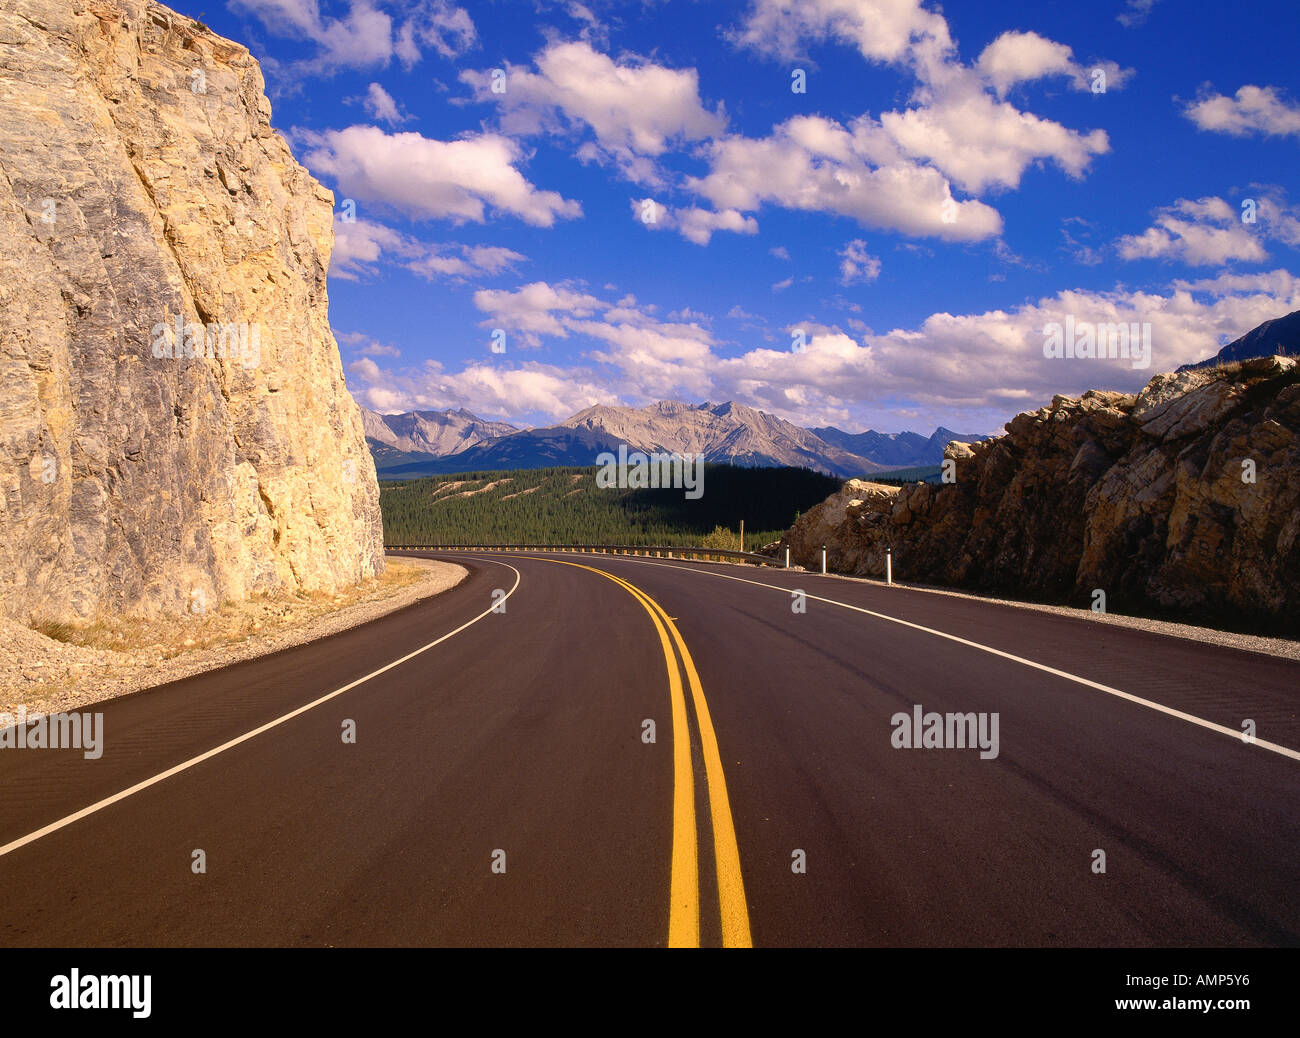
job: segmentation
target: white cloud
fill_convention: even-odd
[[[231,6],[257,17],[268,31],[278,36],[304,40],[316,44],[316,55],[289,66],[293,74],[330,74],[346,68],[375,68],[387,66],[395,56],[408,67],[421,60],[421,45],[430,47],[445,57],[456,57],[469,49],[478,41],[474,24],[465,10],[445,0],[350,0],[346,14],[340,17],[323,16],[318,0],[230,0]]]
[[[789,59],[804,43],[830,39],[854,45],[867,60],[907,68],[919,81],[906,109],[882,112],[877,122],[864,115],[853,123],[855,139],[870,146],[857,154],[874,169],[884,169],[901,179],[916,179],[915,167],[925,162],[974,194],[992,187],[1017,187],[1026,168],[1038,161],[1052,161],[1072,177],[1082,177],[1094,157],[1109,151],[1109,140],[1102,129],[1084,133],[1018,109],[1000,97],[1017,83],[1049,76],[1067,76],[1076,89],[1091,89],[1091,68],[1075,62],[1071,48],[1030,32],[1007,32],[990,43],[974,66],[966,67],[959,59],[945,19],[916,0],[755,0],[742,30],[733,36],[739,43]],[[1106,70],[1108,89],[1120,88],[1131,73],[1108,60],[1092,65]],[[969,240],[995,235],[987,213],[977,234],[942,234]],[[907,228],[875,218],[864,223],[922,234],[935,233],[932,229]]]
[[[382,369],[369,358],[363,358],[347,366],[353,397],[364,406],[384,413],[462,407],[484,418],[503,418],[519,422],[538,423],[559,420],[592,405],[609,399],[607,386],[578,369],[528,362],[517,364],[473,362],[457,372],[448,372],[437,362],[430,362],[422,369],[395,371]]]
[[[818,116],[799,116],[777,126],[768,138],[727,137],[708,145],[710,172],[702,178],[689,177],[685,185],[721,210],[756,211],[769,202],[789,209],[826,212],[847,216],[868,227],[895,230],[912,235],[974,241],[1000,235],[1003,221],[995,209],[977,200],[953,201],[946,179],[938,170],[906,159],[875,123],[863,117],[847,128],[833,120]]]
[[[920,40],[943,51],[952,46],[947,24],[942,16],[926,10],[918,0],[755,0],[742,28],[735,36],[737,42],[787,60],[798,57],[805,42],[832,39],[855,46],[869,60],[887,63],[900,62],[908,56]]]
[[[1052,76],[1064,76],[1069,78],[1075,90],[1091,92],[1094,69],[1101,68],[1105,73],[1106,90],[1121,88],[1132,75],[1132,70],[1121,69],[1115,62],[1099,62],[1086,66],[1075,62],[1072,49],[1068,46],[1048,39],[1033,32],[1006,31],[988,45],[978,58],[976,68],[1001,97],[1018,84]]]
[[[580,31],[581,39],[603,41],[609,36],[607,28],[588,6],[576,0],[570,0],[565,6],[565,13],[583,26]]]
[[[380,261],[400,266],[429,280],[441,277],[458,280],[497,274],[517,263],[526,261],[526,257],[507,248],[446,242],[426,243],[388,227],[363,219],[348,221],[335,219],[335,245],[331,260],[330,276],[354,281],[377,276]]]
[[[357,280],[376,275],[378,262],[385,251],[408,257],[414,252],[412,239],[391,228],[362,219],[350,221],[336,219],[334,225],[334,248],[331,256],[330,275],[348,280]]]
[[[1178,260],[1191,265],[1219,265],[1233,261],[1261,262],[1269,258],[1258,236],[1250,226],[1243,224],[1240,211],[1220,198],[1208,197],[1195,201],[1181,198],[1171,206],[1158,211],[1154,224],[1140,235],[1122,237],[1117,244],[1120,256],[1127,260],[1158,258]]]
[[[860,239],[853,239],[838,254],[840,258],[840,283],[847,286],[856,282],[866,283],[877,279],[881,271],[881,260],[877,257],[868,254],[866,250],[866,242]]]
[[[1289,103],[1279,95],[1277,87],[1246,85],[1239,88],[1234,98],[1215,93],[1187,105],[1183,113],[1202,130],[1226,133],[1235,136],[1244,136],[1254,132],[1269,135],[1300,135],[1300,106]]]
[[[1300,280],[1284,270],[1268,274],[1194,282],[1175,282],[1162,292],[1105,292],[1069,290],[1011,309],[961,315],[936,313],[913,329],[898,329],[862,340],[835,329],[822,329],[799,354],[783,349],[761,349],[714,361],[712,399],[733,397],[808,424],[820,424],[845,414],[861,425],[928,427],[938,424],[973,430],[990,429],[1014,413],[1043,406],[1058,392],[1077,395],[1093,387],[1136,391],[1155,373],[1210,356],[1218,350],[1221,336],[1236,337],[1263,321],[1300,307]],[[1128,360],[1060,360],[1043,357],[1044,326],[1072,315],[1077,322],[1149,322],[1152,326],[1151,368],[1135,369]]]
[[[397,125],[410,118],[401,111],[395,100],[380,84],[371,82],[363,101],[366,112],[373,118],[391,125]]]
[[[649,230],[675,229],[684,237],[698,245],[708,245],[713,233],[720,230],[750,235],[756,234],[758,230],[758,221],[733,209],[712,211],[696,207],[673,208],[665,206],[649,198],[631,201],[633,218]]]
[[[452,141],[434,140],[413,132],[387,133],[375,126],[356,125],[345,129],[320,132],[300,131],[296,133],[308,146],[303,162],[315,173],[334,177],[344,195],[395,209],[412,218],[483,222],[488,208],[516,216],[534,226],[551,227],[557,219],[581,216],[581,205],[552,191],[539,190],[515,168],[522,159],[521,147],[512,140],[495,134],[483,134]]]
[[[1172,283],[1160,292],[1068,290],[1008,309],[966,314],[935,313],[916,326],[874,335],[860,324],[861,339],[834,326],[802,325],[813,336],[798,354],[786,345],[728,354],[698,319],[658,321],[648,307],[627,296],[611,303],[573,286],[533,283],[513,292],[479,292],[474,299],[491,323],[594,344],[577,367],[523,365],[508,369],[473,363],[460,373],[446,373],[438,364],[404,377],[385,373],[366,357],[349,367],[349,373],[368,385],[357,397],[378,410],[457,405],[518,420],[531,410],[559,420],[595,401],[640,404],[659,398],[737,400],[810,426],[831,423],[862,427],[992,429],[1016,412],[1044,406],[1056,393],[1079,394],[1093,387],[1137,391],[1153,374],[1215,354],[1223,336],[1234,338],[1266,320],[1300,308],[1300,279],[1285,270]],[[1071,317],[1077,322],[1152,324],[1151,367],[1135,369],[1129,360],[1059,360],[1043,357],[1044,325]],[[515,336],[508,338],[507,359],[517,346]]]
[[[788,250],[785,246],[777,246],[769,249],[769,253],[776,258],[788,261],[792,258]]]
[[[1117,16],[1116,20],[1127,28],[1138,27],[1145,23],[1152,9],[1159,0],[1128,0],[1126,9]]]
[[[1108,134],[1099,129],[1085,135],[992,98],[976,83],[956,81],[937,102],[881,115],[881,123],[906,154],[932,163],[968,191],[978,194],[992,187],[1018,187],[1025,169],[1037,160],[1051,160],[1072,177],[1081,177],[1095,156],[1109,151]]]
[[[1004,95],[1013,85],[1047,76],[1069,74],[1074,67],[1072,49],[1031,32],[1008,31],[1002,34],[989,44],[981,54],[977,63],[979,70],[991,83],[999,95]]]
[[[632,295],[612,302],[598,298],[572,285],[534,282],[513,291],[484,290],[474,294],[475,305],[489,316],[480,324],[485,328],[502,328],[519,339],[524,347],[540,346],[542,337],[569,338],[573,336],[585,338],[595,346],[584,355],[591,361],[614,368],[643,401],[684,395],[696,398],[709,387],[708,366],[714,339],[702,314],[661,321],[653,315],[654,306],[639,305]]]
[[[477,44],[477,33],[472,20],[465,10],[446,0],[418,0],[413,4],[408,0],[402,0],[400,7],[409,14],[397,34],[395,50],[400,60],[408,67],[418,62],[421,56],[419,44],[432,47],[443,58],[456,58]]]
[[[1286,192],[1279,186],[1272,185],[1251,184],[1251,188],[1258,206],[1257,216],[1258,224],[1266,236],[1294,248],[1300,248],[1300,207],[1287,205]]]
[[[789,277],[775,283],[771,287],[773,292],[783,292],[794,284],[794,277]]]
[[[539,280],[515,290],[482,290],[474,294],[474,304],[489,317],[481,325],[488,328],[499,327],[520,336],[525,346],[540,347],[542,336],[568,338],[569,321],[586,318],[600,311],[609,309],[610,305],[589,294],[562,284],[558,288]]]
[[[722,132],[726,123],[721,113],[708,111],[700,101],[696,69],[671,69],[630,54],[618,62],[595,50],[588,41],[555,42],[535,56],[536,72],[514,66],[507,69],[504,93],[492,94],[492,70],[461,72],[461,80],[471,86],[479,99],[496,103],[501,110],[501,128],[508,134],[523,135],[570,130],[590,130],[596,139],[578,150],[579,157],[591,161],[614,160],[623,175],[636,182],[658,185],[663,181],[653,161],[676,143],[703,140]]]
[[[1064,242],[1063,249],[1072,256],[1077,263],[1087,266],[1098,266],[1104,261],[1104,250],[1096,245],[1084,240],[1095,237],[1096,229],[1092,223],[1080,217],[1067,217],[1062,220],[1061,234]]]
[[[363,333],[349,332],[335,334],[338,342],[365,357],[382,356],[400,358],[402,352],[397,347],[382,343],[370,336]]]

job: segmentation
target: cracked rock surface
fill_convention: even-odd
[[[245,48],[158,4],[142,0],[0,0],[0,609],[10,618],[84,620],[106,612],[164,616],[284,588],[326,592],[378,574],[384,568],[377,484],[358,409],[345,388],[339,352],[328,323],[326,278],[333,241],[333,197],[299,164],[274,128],[259,66]]]
[[[1240,364],[1157,375],[1136,395],[1091,390],[1079,398],[1058,396],[1046,407],[1016,416],[1002,435],[973,444],[950,443],[945,450],[955,482],[897,487],[850,479],[841,491],[805,514],[781,542],[800,566],[819,567],[822,544],[827,545],[829,570],[858,576],[883,577],[886,548],[893,548],[895,579],[1088,606],[1096,589],[1105,591],[1109,608],[1116,611],[1163,610],[1189,616],[1255,618],[1299,632],[1295,619],[1300,610],[1300,367],[1294,359],[1279,356],[1252,359]]]

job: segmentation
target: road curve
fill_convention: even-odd
[[[1300,663],[1012,606],[798,573],[600,555],[453,554],[471,576],[451,592],[327,639],[103,704],[105,751],[97,761],[73,751],[0,751],[0,885],[23,894],[22,909],[0,917],[2,946],[439,945],[1293,946],[1300,942],[1296,824],[1300,779]],[[921,711],[998,717],[997,756],[972,748],[894,748],[895,717]],[[1255,741],[1237,735],[1253,720]]]

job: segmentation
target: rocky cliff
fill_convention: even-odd
[[[1164,612],[1205,619],[1248,622],[1296,634],[1300,612],[1300,371],[1295,360],[1274,356],[1225,367],[1158,375],[1137,395],[1092,391],[1079,398],[1055,397],[1050,406],[1013,418],[1003,435],[971,445],[952,443],[945,449],[954,483],[897,487],[850,480],[842,491],[806,514],[781,542],[801,565],[819,567],[821,546],[828,545],[828,567],[837,572],[881,577],[887,546],[893,550],[895,576],[903,580],[994,591],[1021,597],[1093,605],[1095,589],[1104,590],[1109,611]]]
[[[327,319],[326,277],[332,245],[332,197],[299,165],[274,129],[260,69],[246,49],[159,5],[145,0],[0,0],[0,604],[11,618],[88,618],[105,611],[152,614],[211,608],[223,600],[275,588],[332,589],[383,570],[382,536],[374,471]]]

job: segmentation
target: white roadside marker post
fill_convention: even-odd
[[[827,550],[825,545],[823,545],[821,556],[821,571],[822,575],[826,575],[827,571]]]
[[[892,548],[887,547],[886,564],[886,571],[887,585],[892,585]]]
[[[785,550],[785,567],[787,570],[790,566],[790,549],[788,546]]]

